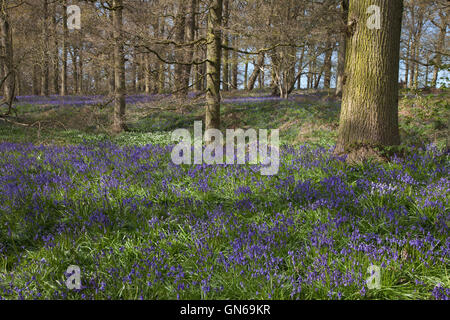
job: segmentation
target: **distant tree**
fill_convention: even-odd
[[[68,29],[67,24],[68,19],[67,12],[67,0],[62,0],[62,26],[63,30],[62,37],[62,56],[61,63],[62,61],[61,74],[61,79],[60,94],[61,96],[65,96],[68,92],[67,91],[68,87],[67,86],[67,58],[68,54],[67,47]]]
[[[48,0],[42,0],[42,17],[41,21],[42,25],[42,45],[41,66],[42,70],[41,71],[41,95],[48,96],[49,94],[49,62],[50,58],[49,51],[49,34],[48,27],[49,23]]]
[[[4,100],[0,103],[7,103],[11,109],[11,104],[15,97],[15,71],[13,55],[13,46],[11,29],[9,19],[8,6],[8,1],[2,0],[0,10],[0,60],[2,63],[2,74],[3,76],[0,80],[0,88],[3,83],[4,85]]]
[[[126,104],[125,103],[125,65],[124,48],[122,31],[123,25],[123,0],[113,0],[113,19],[114,41],[114,64],[115,82],[114,105],[114,111],[112,131],[118,133],[122,131],[126,128],[124,121]]]
[[[437,82],[439,73],[442,67],[442,59],[444,48],[446,48],[445,43],[447,33],[448,23],[448,7],[444,7],[444,3],[440,1],[437,1],[436,5],[438,8],[436,9],[437,13],[437,17],[431,20],[432,24],[439,29],[438,35],[435,46],[433,63],[434,67],[433,74],[431,82],[431,86],[435,88],[437,87]]]
[[[343,84],[345,68],[345,64],[346,42],[346,32],[340,32],[339,37],[338,61],[336,81],[336,93],[335,91],[336,96],[342,96],[343,88]],[[345,27],[348,17],[348,0],[342,0],[340,4],[341,16],[342,25],[339,27]]]

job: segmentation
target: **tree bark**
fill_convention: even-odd
[[[229,91],[229,82],[230,84],[229,77],[229,64],[229,50],[224,48],[223,53],[223,66],[222,85],[223,91]],[[223,11],[223,24],[224,28],[228,28],[229,14],[229,0],[223,0],[223,6],[224,4]],[[224,44],[227,48],[229,45],[229,35],[225,34],[223,38],[224,38]]]
[[[443,14],[440,14],[441,20],[441,24],[439,27],[440,32],[438,37],[436,55],[434,59],[434,67],[432,79],[431,83],[431,87],[436,88],[437,86],[437,82],[440,69],[441,68],[442,58],[441,52],[443,51],[445,44],[445,40],[447,27],[447,23]]]
[[[49,63],[48,65],[49,57],[49,50],[48,19],[48,0],[43,0],[43,6],[42,29],[42,41],[43,49],[41,67],[42,67],[41,78],[42,76],[41,84],[42,86],[41,91],[41,95],[45,96],[49,96]]]
[[[186,8],[183,0],[178,1],[178,8],[175,21],[175,41],[178,43],[183,43],[185,40],[186,16]],[[176,95],[180,97],[185,97],[187,94],[187,90],[185,90],[184,85],[185,74],[186,69],[184,65],[180,64],[175,64],[175,87]],[[180,62],[184,61],[185,54],[183,46],[182,48],[175,49],[175,57],[176,61]]]
[[[59,94],[59,72],[60,74],[59,67],[59,51],[57,33],[56,7],[56,3],[55,2],[52,6],[52,22],[53,50],[53,54],[52,64],[53,76],[52,81],[53,79],[53,91],[55,95]]]
[[[10,104],[15,98],[15,76],[16,72],[14,67],[12,34],[9,22],[9,17],[6,10],[6,4],[2,2],[2,9],[4,9],[0,11],[0,56],[2,56],[0,60],[2,62],[4,82],[4,101]]]
[[[32,77],[32,91],[33,95],[39,95],[40,93],[40,88],[41,88],[39,79],[40,79],[39,69],[39,65],[36,63],[33,64]]]
[[[248,80],[247,90],[251,91],[253,89],[259,74],[262,66],[264,64],[264,60],[265,56],[264,53],[260,53],[256,62],[254,65],[254,68],[252,73],[249,79]]]
[[[347,37],[345,32],[341,32],[340,37],[338,53],[338,61],[336,81],[336,89],[335,96],[342,96],[344,85],[344,78],[346,54],[346,49]],[[342,24],[344,27],[347,23],[348,17],[348,0],[341,0],[341,10]]]
[[[62,50],[62,58],[61,79],[61,90],[60,92],[61,96],[65,96],[67,93],[67,39],[68,35],[67,18],[68,20],[67,13],[67,0],[63,0],[63,13],[62,11],[63,19],[63,29]]]
[[[125,111],[126,106],[125,103],[125,70],[124,47],[122,34],[123,22],[122,18],[123,4],[123,0],[113,0],[113,5],[114,9],[113,14],[114,46],[114,59],[115,83],[114,106],[114,111],[112,131],[118,133],[126,129],[124,121]]]
[[[190,42],[194,41],[195,37],[196,20],[197,0],[190,0],[189,11],[189,15],[187,20],[186,37],[186,42]],[[192,64],[184,65],[183,82],[183,88],[186,96],[189,90],[189,81],[191,74],[192,68]],[[194,50],[194,44],[187,49],[186,54],[186,62],[190,62],[193,60]]]
[[[327,43],[327,49],[325,53],[324,68],[324,88],[326,89],[330,89],[331,81],[332,56],[333,52],[333,45],[330,40]]]
[[[379,0],[350,0],[349,9],[349,21],[354,23],[354,32],[349,36],[347,50],[346,81],[341,111],[337,145],[335,150],[336,154],[347,153],[351,150],[361,150],[362,145],[372,150],[374,146],[389,146],[396,145],[400,143],[398,124],[398,84],[400,39],[403,5],[403,1]],[[381,29],[369,29],[366,24],[367,14],[367,8],[371,5],[378,5],[381,9]]]
[[[232,72],[231,78],[231,82],[232,88],[236,90],[238,86],[238,53],[235,51],[233,51],[232,53],[232,57],[231,74]],[[239,37],[235,36],[233,37],[232,38],[232,43],[235,48],[238,48],[238,38]]]
[[[222,10],[223,5],[222,0],[211,0],[208,15],[207,42],[207,70],[206,74],[207,78],[206,99],[205,130],[212,129],[220,129],[220,82],[221,60],[221,32]]]

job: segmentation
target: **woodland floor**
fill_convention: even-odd
[[[134,95],[127,98],[127,132],[114,136],[109,134],[112,106],[104,103],[108,98],[97,96],[75,97],[18,97],[17,116],[12,119],[28,126],[0,122],[0,298],[49,299],[415,299],[448,299],[450,295],[449,127],[450,111],[448,89],[435,93],[400,93],[399,121],[402,141],[401,156],[393,155],[387,163],[368,162],[351,165],[332,153],[337,134],[340,101],[327,92],[297,91],[287,100],[270,97],[266,91],[224,93],[221,115],[223,128],[280,129],[281,161],[279,174],[272,176],[261,176],[258,165],[175,165],[170,162],[171,132],[178,128],[192,129],[194,121],[203,119],[204,102],[202,96],[181,100],[165,95]],[[82,288],[74,291],[67,288],[65,271],[69,265],[80,265]],[[381,269],[380,287],[374,289],[366,282],[371,264]]]

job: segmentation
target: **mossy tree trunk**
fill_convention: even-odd
[[[400,37],[403,7],[403,1],[381,0],[351,0],[349,4],[349,16],[348,23],[350,35],[347,42],[346,63],[345,73],[346,77],[340,119],[338,140],[335,153],[339,154],[344,153],[350,153],[350,150],[357,150],[361,147],[388,146],[396,145],[400,143],[398,124],[398,88]],[[366,22],[370,16],[367,12],[368,7],[372,5],[380,6],[381,24],[381,29],[369,29]]]
[[[205,126],[205,130],[212,129],[220,129],[220,92],[221,58],[221,33],[222,11],[222,0],[211,0],[208,16],[207,41],[207,78],[206,103]]]

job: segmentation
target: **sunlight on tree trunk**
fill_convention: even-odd
[[[338,140],[335,152],[339,154],[357,150],[363,147],[371,149],[377,146],[390,146],[399,144],[398,111],[398,87],[400,36],[403,6],[402,1],[378,0],[351,0],[349,7],[349,29],[351,33],[347,45],[347,61],[345,70],[346,80],[341,111]],[[367,8],[371,5],[378,5],[381,9],[381,29],[369,29],[366,22],[368,17]]]

